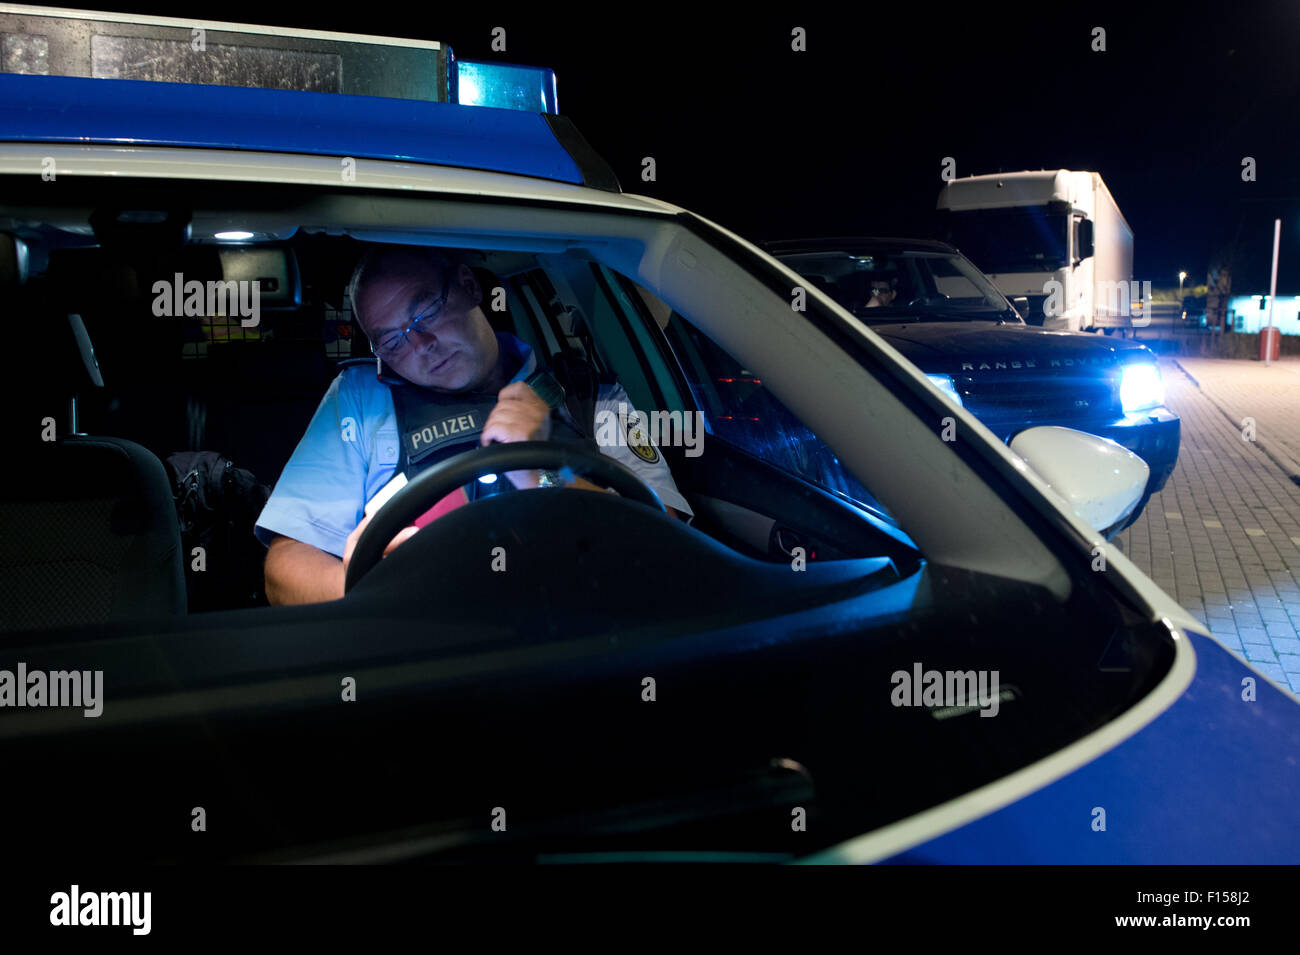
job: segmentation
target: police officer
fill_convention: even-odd
[[[531,348],[512,334],[494,333],[481,308],[482,292],[471,269],[438,249],[415,246],[371,246],[357,265],[350,288],[354,311],[379,361],[345,366],[329,388],[259,518],[254,533],[269,547],[265,564],[266,594],[272,604],[308,603],[342,597],[348,558],[368,521],[364,505],[400,472],[410,478],[428,466],[476,446],[499,442],[574,439],[583,433],[563,407],[555,410],[526,382],[539,368]],[[635,439],[599,449],[629,467],[658,493],[669,512],[688,520],[692,510],[677,489],[661,453],[638,435],[635,421],[625,424]],[[615,414],[633,405],[621,385],[601,385],[595,407]],[[516,489],[536,488],[555,476],[530,470],[507,473],[506,477]],[[432,508],[418,526],[467,501],[472,489],[459,489]],[[419,530],[417,525],[403,530],[388,546],[386,554]],[[569,486],[603,490],[578,477]]]

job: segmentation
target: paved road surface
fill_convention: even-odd
[[[1140,519],[1119,537],[1124,552],[1159,585],[1202,621],[1225,646],[1300,697],[1300,463],[1300,360],[1284,359],[1265,369],[1261,362],[1181,358],[1161,360],[1169,407],[1182,418],[1182,445],[1178,465],[1162,492],[1152,498]],[[1255,441],[1243,440],[1243,418],[1254,418]]]

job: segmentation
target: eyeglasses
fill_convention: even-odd
[[[390,360],[401,354],[410,343],[410,334],[415,331],[426,331],[429,322],[438,318],[448,299],[451,289],[451,278],[454,267],[448,265],[442,276],[443,292],[430,307],[414,318],[405,329],[391,333],[381,341],[372,345],[372,350],[380,359]]]

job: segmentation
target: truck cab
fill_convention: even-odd
[[[973,176],[947,182],[938,199],[941,238],[962,250],[1009,299],[1027,298],[1026,321],[1052,330],[1124,332],[1144,324],[1141,296],[1132,281],[1133,234],[1100,175],[1089,171],[1045,170]]]

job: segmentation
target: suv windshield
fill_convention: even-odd
[[[836,250],[780,255],[782,261],[859,317],[873,323],[895,321],[1009,320],[1009,309],[1006,300],[978,270],[960,254],[938,250],[909,249],[896,247],[854,252]]]

